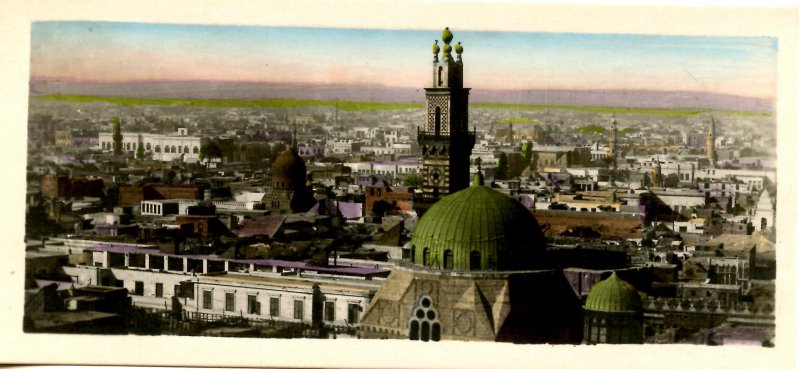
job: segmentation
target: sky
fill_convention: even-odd
[[[399,87],[426,87],[430,82],[433,40],[437,39],[442,47],[441,30],[394,30],[188,25],[103,22],[34,22],[31,31],[31,79],[52,78],[89,82],[158,81],[182,81],[199,80]],[[472,31],[453,29],[454,42],[461,41],[464,48],[464,80],[467,87],[490,90],[545,89],[612,89],[710,92],[771,99],[776,95],[777,39],[767,37],[714,37]]]

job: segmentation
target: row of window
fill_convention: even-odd
[[[164,153],[189,153],[190,151],[189,145],[182,148],[179,146],[172,145],[172,146],[168,145],[164,146]],[[153,150],[153,146],[148,142],[145,146],[145,151],[153,151],[159,154],[161,151],[161,145],[155,145]],[[132,143],[128,142],[123,145],[123,150],[131,151],[135,151],[137,147],[137,143]],[[113,142],[101,142],[102,149],[106,149],[110,150],[113,149]],[[192,154],[199,154],[199,147],[193,146],[191,150]]]
[[[256,294],[247,294],[247,314],[258,315],[262,314],[261,304]],[[332,322],[336,320],[336,316],[335,301],[323,301],[323,318],[325,321]],[[301,321],[304,317],[305,303],[303,299],[294,299],[292,317]],[[359,318],[360,306],[355,303],[348,303],[348,311],[347,321],[352,324],[358,323]],[[281,316],[280,305],[280,297],[269,297],[269,317],[277,317]],[[234,292],[225,292],[224,311],[229,312],[236,312],[236,297]],[[213,290],[202,290],[202,308],[208,310],[214,309]]]
[[[423,250],[423,255],[422,266],[439,266],[438,255],[434,255],[432,259],[429,247],[425,247]],[[443,252],[441,265],[443,269],[453,269],[454,265],[453,254],[452,250],[447,249]],[[475,251],[470,252],[469,265],[469,270],[481,270],[481,259],[479,251],[473,250]],[[411,258],[412,258],[411,263],[415,262],[415,246],[412,245]]]

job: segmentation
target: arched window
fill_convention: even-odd
[[[443,265],[444,269],[453,269],[453,252],[449,249],[444,251],[443,261]]]
[[[411,247],[411,256],[410,254],[411,262],[414,263],[415,261],[415,247],[413,244]]]
[[[442,77],[443,67],[439,66],[438,69],[438,86],[440,86],[443,84]]]
[[[146,145],[146,149],[147,151],[151,151],[152,148],[150,143],[147,143]]]
[[[410,325],[410,329],[409,336],[410,340],[419,340],[419,322],[415,320],[413,320]]]
[[[175,147],[174,144],[171,148],[171,153],[176,153],[177,151],[176,145]]]
[[[430,249],[427,247],[426,246],[423,250],[423,263],[422,261],[423,266],[428,266],[430,262]]]
[[[470,253],[470,270],[480,270],[481,266],[480,252],[476,250]]]
[[[189,153],[189,148],[188,146],[184,146],[183,153]]]
[[[194,146],[193,149],[193,154],[197,154],[199,152],[199,148],[196,146]]]
[[[159,145],[155,145],[155,150],[153,150],[157,153],[160,153],[161,151],[160,147]]]
[[[435,111],[434,119],[435,121],[435,134],[439,136],[441,129],[441,108],[436,106]]]
[[[438,314],[436,310],[432,305],[432,302],[429,296],[422,296],[417,303],[409,320],[409,340],[420,340],[425,342],[430,341],[438,342],[441,337],[441,325],[438,319]]]

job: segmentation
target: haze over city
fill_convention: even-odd
[[[222,26],[94,22],[37,22],[32,25],[31,50],[31,79],[36,87],[42,83],[146,83],[183,82],[226,83],[236,82],[294,85],[371,87],[377,89],[417,89],[429,79],[429,70],[415,67],[430,64],[430,56],[418,51],[434,43],[431,31]],[[692,94],[690,98],[720,94],[761,100],[761,106],[775,99],[777,39],[765,37],[714,37],[461,31],[455,41],[464,40],[465,58],[472,65],[464,83],[483,93],[503,91],[509,96],[504,100],[538,103],[542,101],[522,101],[524,96],[513,96],[516,90],[553,91],[557,90],[578,91],[594,90],[647,91]],[[386,93],[386,99],[396,99],[418,94]]]

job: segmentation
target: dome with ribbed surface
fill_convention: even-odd
[[[435,204],[422,216],[415,229],[412,238],[412,262],[432,268],[468,270],[519,270],[530,269],[540,261],[536,259],[546,246],[544,236],[536,220],[529,210],[510,197],[474,182],[471,187],[444,197]]]
[[[304,160],[300,157],[296,151],[290,148],[283,151],[275,160],[272,166],[272,178],[273,188],[286,189],[294,189],[306,186],[306,166]]]
[[[584,308],[587,310],[609,312],[638,312],[642,310],[642,304],[638,293],[633,286],[617,277],[616,273],[612,273],[609,277],[604,280],[599,282],[592,287],[588,295]]]

